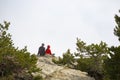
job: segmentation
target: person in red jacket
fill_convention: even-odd
[[[50,45],[48,45],[46,50],[45,53],[51,55],[52,55],[50,48]]]

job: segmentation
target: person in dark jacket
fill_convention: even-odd
[[[52,55],[50,47],[50,45],[48,45],[46,50],[45,53],[51,55]]]
[[[41,43],[43,44],[39,47],[38,54],[38,55],[43,56],[45,55],[45,50],[44,43]]]

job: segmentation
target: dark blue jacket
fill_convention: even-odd
[[[38,55],[43,56],[45,55],[45,49],[43,46],[39,47],[38,54]]]

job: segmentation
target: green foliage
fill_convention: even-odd
[[[120,17],[117,15],[115,15],[115,21],[117,25],[116,26],[114,29],[114,36],[115,34],[118,38],[120,42]]]
[[[86,56],[91,56],[89,57],[96,58],[106,56],[108,52],[107,44],[101,41],[100,44],[96,44],[86,45],[86,43],[77,38],[77,44],[76,42],[77,47],[77,51],[79,52],[75,53],[75,55],[80,56],[82,58]]]
[[[120,80],[120,44],[118,47],[112,46],[113,47],[109,48],[110,52],[109,55],[110,53],[110,58],[108,57],[105,62],[105,68],[108,75],[111,80]],[[115,15],[115,20],[117,25],[114,30],[114,34],[117,36],[119,41],[120,41],[120,17],[117,15]]]
[[[92,66],[92,62],[93,62],[91,58],[79,58],[78,60],[77,58],[77,63],[78,63],[75,68],[82,71],[88,72],[88,71]]]
[[[54,62],[56,64],[62,64],[62,60],[63,61],[61,57],[58,57],[58,59],[54,58],[53,57],[52,62]]]
[[[41,77],[43,76],[38,76],[40,75],[36,76],[32,79],[35,80],[45,80]]]
[[[11,78],[12,78],[16,79],[16,77],[26,76],[27,75],[31,76],[31,72],[32,73],[40,70],[36,67],[36,65],[37,59],[35,55],[30,55],[29,51],[28,53],[27,51],[27,47],[24,48],[20,50],[17,48],[15,48],[13,43],[11,39],[11,35],[8,33],[7,32],[7,31],[9,27],[10,23],[6,22],[4,22],[3,26],[1,23],[0,26],[0,79],[7,78],[5,79],[9,78],[8,80]],[[12,80],[14,79],[10,79]]]
[[[77,60],[78,64],[76,68],[82,70],[82,71],[86,71],[90,74],[88,75],[91,75],[97,79],[95,80],[98,80],[98,76],[99,78],[103,76],[104,71],[103,64],[105,57],[106,59],[109,51],[106,43],[105,43],[101,41],[100,44],[96,44],[86,45],[86,43],[77,38],[77,44],[76,42],[77,47],[77,51],[79,52],[75,53],[76,56],[79,56],[79,59]],[[93,74],[94,72],[94,76]]]
[[[111,80],[120,80],[120,46],[118,47],[111,47],[110,50],[111,51],[110,54],[110,58],[108,58],[105,62],[105,68],[107,72],[107,73],[109,76]]]
[[[63,54],[63,60],[62,58],[63,62],[64,66],[66,64],[71,65],[74,61],[74,57],[72,53],[71,55],[69,48],[66,53]]]
[[[7,76],[8,77],[5,76],[0,78],[0,80],[14,80],[14,77],[11,75]]]
[[[74,62],[74,58],[73,53],[72,55],[69,49],[68,49],[66,53],[63,54],[63,58],[59,57],[59,59],[57,60],[53,59],[53,62],[57,64],[67,65],[69,68],[71,64],[72,65]]]

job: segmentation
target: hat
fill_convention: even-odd
[[[46,46],[49,48],[50,48],[50,45]]]

